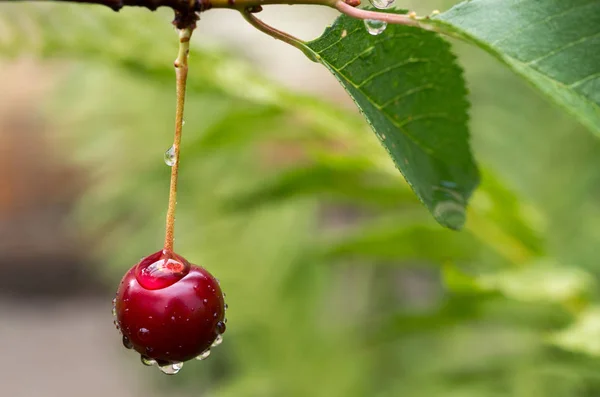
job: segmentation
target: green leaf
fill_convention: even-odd
[[[417,195],[442,225],[455,229],[461,228],[465,220],[465,207],[470,196],[478,183],[478,173],[469,149],[467,121],[468,121],[466,91],[461,69],[457,64],[448,44],[434,33],[410,27],[395,25],[388,27],[384,34],[373,36],[366,32],[363,22],[342,15],[321,37],[307,44],[315,53],[316,58],[332,72],[351,96],[402,173]]]
[[[600,307],[596,306],[592,306],[579,314],[577,320],[569,327],[561,331],[555,333],[550,337],[550,341],[558,346],[568,350],[584,353],[595,356],[600,356]]]
[[[484,248],[469,232],[458,233],[423,223],[420,219],[412,220],[406,216],[394,217],[388,216],[389,220],[372,224],[362,225],[355,230],[325,241],[325,255],[331,259],[357,258],[396,263],[400,261],[412,264],[416,261],[422,261],[426,264],[438,265],[448,260],[471,261],[477,257],[478,251]],[[431,249],[431,242],[435,242],[436,250]]]
[[[513,299],[526,302],[567,302],[579,299],[589,292],[591,285],[590,275],[578,268],[571,266],[561,266],[546,260],[542,260],[528,266],[481,276],[478,281],[481,288],[490,291],[497,291]]]
[[[479,46],[502,61],[565,109],[596,134],[600,136],[600,50],[600,2],[596,0],[472,0],[460,4],[437,17],[450,32]]]

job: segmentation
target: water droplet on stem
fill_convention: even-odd
[[[375,7],[379,9],[385,9],[390,8],[393,4],[395,0],[370,0],[370,3]]]
[[[366,19],[368,20],[364,20],[364,22],[367,32],[372,35],[378,35],[384,32],[387,26],[387,23],[383,21],[378,20]]]
[[[164,160],[167,165],[171,167],[172,166],[175,164],[175,150],[174,146],[171,146],[164,154]]]

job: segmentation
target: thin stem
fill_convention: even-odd
[[[297,48],[305,54],[310,59],[316,62],[318,62],[317,56],[311,49],[306,46],[305,42],[291,35],[281,31],[265,23],[254,16],[250,9],[245,9],[240,11],[242,15],[252,26],[278,40],[280,40]]]
[[[336,0],[333,7],[342,13],[353,18],[365,20],[368,19],[381,21],[392,24],[398,24],[410,26],[423,27],[419,20],[413,17],[406,15],[372,11],[357,8],[352,6],[341,0]]]
[[[166,228],[164,249],[167,251],[173,251],[175,219],[175,212],[177,201],[177,189],[179,165],[180,146],[183,122],[183,118],[187,77],[188,71],[189,42],[193,31],[193,27],[189,27],[184,29],[179,30],[179,50],[177,58],[174,63],[176,70],[176,106],[175,129],[173,148],[173,164],[171,170],[171,174],[168,206],[166,218]]]

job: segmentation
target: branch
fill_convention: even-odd
[[[167,7],[173,9],[177,15],[173,23],[180,29],[195,27],[195,23],[198,19],[196,14],[214,8],[234,9],[240,11],[248,21],[260,30],[282,40],[294,45],[285,35],[263,23],[250,15],[253,10],[260,10],[261,6],[281,4],[294,5],[319,5],[331,7],[353,18],[378,20],[393,24],[397,24],[420,27],[427,29],[432,27],[420,23],[421,18],[417,18],[414,12],[406,15],[364,10],[355,7],[360,4],[360,0],[52,0],[58,2],[69,2],[105,5],[116,11],[126,6],[144,7],[153,11],[160,7]],[[0,0],[1,1],[29,1],[27,0]]]
[[[167,7],[172,9],[175,11],[187,13],[191,11],[195,12],[199,12],[203,11],[203,0],[124,0],[52,0],[56,2],[65,2],[80,3],[104,5],[118,12],[122,8],[128,6],[144,7],[152,11],[153,11],[160,7]],[[13,2],[20,1],[28,1],[26,0],[0,0],[0,1],[9,1]],[[34,2],[39,0],[30,0]]]
[[[50,0],[56,2],[63,2],[93,4],[104,5],[116,11],[118,11],[124,7],[144,7],[152,11],[154,11],[160,7],[165,7],[170,8],[177,12],[185,13],[196,12],[202,12],[212,8],[222,8],[235,9],[241,11],[250,8],[257,7],[263,5],[285,4],[292,5],[296,4],[301,5],[327,5],[333,7],[335,0]],[[0,0],[0,2],[11,1],[9,2],[26,1],[30,1],[35,2],[48,0]]]

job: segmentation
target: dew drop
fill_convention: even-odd
[[[215,347],[220,345],[223,341],[223,338],[221,334],[219,334],[213,342],[211,347]]]
[[[152,366],[156,364],[157,364],[157,362],[149,357],[144,355],[141,355],[141,361],[143,365],[148,366]]]
[[[379,9],[385,9],[389,8],[393,5],[394,1],[395,0],[370,0],[370,3],[375,7]]]
[[[174,362],[176,363],[171,363],[163,365],[160,365],[159,368],[162,372],[168,375],[174,375],[178,373],[181,369],[183,367],[183,363],[181,362]]]
[[[206,359],[210,356],[211,352],[210,349],[208,349],[196,357],[196,360],[200,360],[201,361]]]
[[[116,299],[115,297],[112,301],[112,315],[115,316],[116,316],[117,312],[116,314]]]
[[[433,215],[440,223],[452,229],[460,229],[464,224],[466,219],[465,208],[465,201],[463,195],[459,192],[457,183],[450,181],[441,181],[439,186],[435,186],[433,189]]]
[[[133,347],[133,345],[127,336],[123,335],[122,340],[123,346],[128,349],[132,349]]]
[[[171,146],[164,154],[164,159],[165,163],[169,166],[173,166],[175,163],[175,150],[174,146]]]
[[[364,23],[368,33],[375,36],[380,34],[384,32],[387,26],[387,23],[383,21],[378,20],[366,19],[368,20],[364,20]]]
[[[452,201],[446,201],[442,202],[439,202],[435,205],[433,213],[436,219],[444,225],[452,229],[457,230],[461,228],[464,224],[466,220],[466,216],[464,207],[460,204],[456,202]]]
[[[226,327],[225,322],[221,321],[219,321],[216,326],[217,330],[217,331],[219,334],[223,334],[226,330]]]
[[[204,298],[206,299],[203,299],[204,304],[205,303],[208,303],[208,299]]]
[[[138,331],[138,335],[140,338],[141,339],[145,339],[149,337],[150,333],[151,332],[147,329],[145,328],[140,328]]]
[[[229,304],[225,304],[224,306],[224,310],[227,310],[229,306],[227,305]]]

